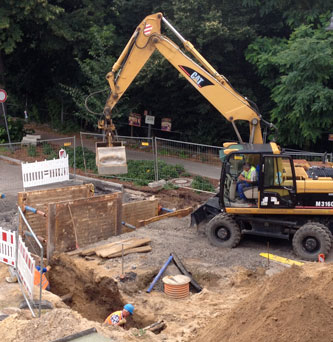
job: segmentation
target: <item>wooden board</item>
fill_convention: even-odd
[[[79,254],[83,256],[89,256],[97,253],[95,252],[103,249],[107,249],[120,243],[120,242],[124,242],[125,243],[132,240],[133,239],[127,239],[125,240],[118,241],[116,242],[108,243],[98,246],[92,247],[82,250],[78,253],[76,254]],[[69,254],[73,252],[68,253]]]
[[[150,252],[152,249],[153,248],[149,245],[144,245],[146,246],[142,246],[133,248],[126,250],[125,249],[123,254],[124,256],[129,254],[138,253]],[[122,252],[120,252],[108,256],[108,258],[122,257]]]
[[[137,227],[140,220],[144,220],[158,215],[158,199],[150,199],[152,200],[132,201],[134,202],[124,203],[122,209],[122,221],[128,223]],[[126,227],[123,224],[122,229],[122,233],[133,231],[131,229]]]
[[[18,205],[24,211],[24,205],[27,205],[44,212],[48,215],[48,204],[51,202],[56,202],[60,201],[73,200],[81,198],[88,198],[94,196],[94,184],[87,184],[83,185],[80,185],[48,189],[44,190],[37,190],[21,192],[18,193]],[[47,238],[47,218],[30,212],[26,212],[25,215],[36,235],[37,234]],[[22,228],[24,228],[24,224],[20,216],[19,226],[19,230],[22,234]]]
[[[96,255],[104,258],[108,258],[108,257],[117,253],[121,253],[122,249],[122,245],[120,241],[119,244],[108,248],[96,251]],[[141,239],[133,239],[133,240],[123,244],[124,251],[127,250],[144,245],[149,243],[152,240],[149,238],[145,238]]]
[[[49,236],[48,243],[48,259],[51,258],[54,252],[64,252],[75,249],[75,236],[73,222],[68,207],[70,205],[71,210],[76,229],[76,233],[78,238],[78,244],[82,247],[108,238],[119,234],[121,225],[121,218],[119,212],[119,206],[121,208],[121,199],[122,193],[114,193],[101,196],[62,202],[49,203],[48,232]]]
[[[192,207],[188,207],[188,208],[176,210],[176,211],[164,214],[158,216],[152,217],[148,219],[143,220],[139,220],[138,225],[136,226],[140,227],[166,218],[173,217],[183,217],[189,215],[193,210],[193,208]]]

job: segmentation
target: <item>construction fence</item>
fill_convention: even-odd
[[[7,157],[9,161],[12,157],[12,159],[19,160],[25,162],[33,162],[38,161],[51,160],[59,158],[59,149],[65,149],[68,155],[69,165],[72,169],[72,173],[75,174],[76,172],[76,136],[68,137],[41,140],[36,138],[34,141],[24,142],[25,141],[10,143],[0,144],[0,156]]]

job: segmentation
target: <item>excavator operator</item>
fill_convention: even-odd
[[[256,182],[257,182],[257,175],[256,168],[248,163],[244,163],[243,166],[243,170],[240,175],[239,175],[237,184],[236,189],[239,195],[241,203],[245,203],[247,200],[244,194],[244,188],[250,187],[250,186]]]

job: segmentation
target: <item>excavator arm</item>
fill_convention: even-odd
[[[161,12],[146,17],[141,23],[140,23],[120,56],[106,77],[109,83],[111,89],[111,93],[106,103],[104,110],[105,120],[99,121],[99,127],[107,131],[114,129],[111,118],[111,112],[114,107],[155,50],[157,50],[214,106],[226,119],[232,123],[240,143],[243,143],[235,122],[239,120],[248,121],[250,132],[250,136],[249,143],[262,144],[263,140],[260,125],[261,117],[245,98],[235,91],[226,78],[218,73],[193,46],[190,42],[185,40],[163,16]],[[185,49],[194,56],[196,62],[190,58],[172,41],[167,37],[161,34],[161,23],[162,21],[172,30],[181,41]]]

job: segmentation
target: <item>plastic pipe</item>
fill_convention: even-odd
[[[162,208],[162,211],[170,212],[174,212],[174,210],[173,209],[163,208],[162,206],[161,210]]]
[[[5,198],[5,194],[1,193],[0,192],[0,197],[1,199]]]
[[[154,286],[161,276],[171,261],[172,261],[173,257],[171,254],[170,256],[166,262],[160,270],[158,274],[157,274],[152,282],[146,292],[149,293],[150,293]]]
[[[37,214],[45,217],[47,216],[46,213],[43,212],[32,207],[25,205],[24,207],[24,211],[29,211],[35,214]]]
[[[34,208],[26,205],[24,206],[24,210],[29,211],[35,214],[37,213],[37,209]]]
[[[136,228],[136,226],[130,224],[123,221],[121,222],[122,224],[123,225],[131,229],[135,230]]]

